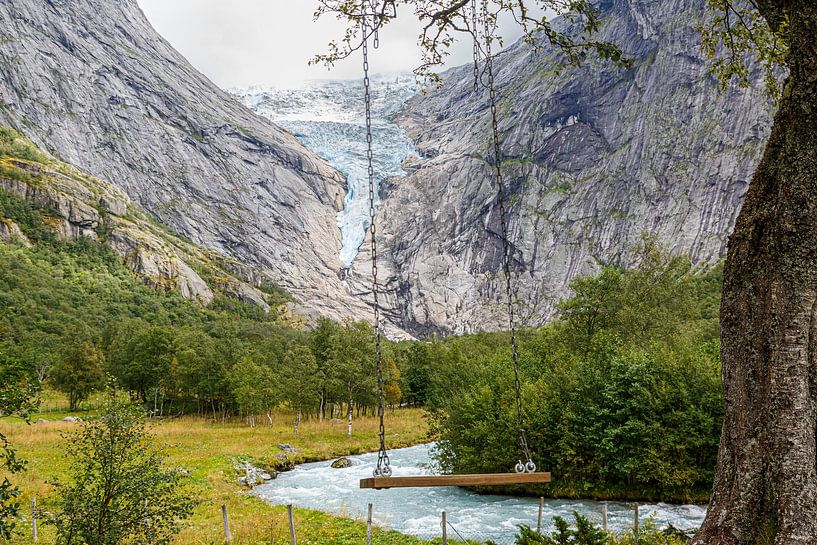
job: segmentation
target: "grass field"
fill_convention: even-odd
[[[289,455],[289,461],[296,464],[377,450],[377,420],[372,417],[355,419],[353,437],[347,437],[345,425],[313,420],[302,422],[298,436],[293,433],[291,415],[279,414],[274,416],[273,426],[268,426],[265,418],[254,429],[238,422],[216,423],[200,418],[186,417],[156,422],[152,429],[156,442],[167,454],[167,464],[188,469],[201,493],[202,503],[174,542],[179,545],[224,543],[220,505],[227,504],[235,545],[284,544],[289,538],[285,507],[273,507],[247,494],[237,483],[233,463],[236,459],[249,459],[261,467],[273,466],[281,452],[276,445],[287,442],[298,449],[297,454]],[[28,425],[18,420],[0,419],[0,431],[7,434],[21,456],[29,461],[28,471],[12,478],[23,491],[22,503],[27,506],[35,495],[41,508],[48,510],[53,492],[50,482],[65,476],[67,462],[61,451],[62,435],[77,428],[80,424],[61,422],[66,413],[60,407],[59,400],[46,399],[43,413],[33,416],[48,422]],[[364,542],[365,523],[306,510],[295,510],[299,543],[319,545],[344,545]],[[388,414],[388,443],[391,448],[411,446],[427,439],[426,423],[420,409],[402,409]],[[381,545],[426,543],[397,533],[377,530],[374,542]],[[46,527],[41,530],[39,543],[54,543],[53,528]],[[21,527],[21,535],[12,542],[27,545],[32,542],[27,527]]]

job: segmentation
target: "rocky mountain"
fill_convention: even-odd
[[[345,179],[285,130],[255,114],[205,78],[153,30],[134,0],[9,0],[0,4],[0,124],[13,126],[58,159],[92,175],[115,183],[104,191],[146,213],[138,227],[150,236],[153,217],[169,228],[176,240],[212,251],[232,278],[243,278],[258,286],[269,280],[284,287],[300,301],[303,312],[334,317],[370,317],[369,262],[366,251],[359,252],[348,275],[340,275],[342,244],[337,215],[345,196]],[[582,68],[561,69],[560,54],[547,44],[535,52],[520,42],[496,57],[503,164],[510,190],[510,228],[518,302],[525,321],[534,326],[547,320],[572,278],[608,262],[627,264],[633,260],[632,248],[646,233],[706,264],[721,257],[770,126],[770,107],[762,90],[733,90],[721,95],[700,51],[696,26],[704,14],[705,0],[598,0],[604,21],[599,39],[616,42],[636,61],[630,70],[591,59]],[[413,140],[419,155],[403,163],[408,175],[382,183],[380,275],[384,285],[385,316],[398,327],[419,334],[501,328],[505,322],[497,202],[491,171],[488,95],[473,89],[471,66],[446,72],[442,90],[414,97],[396,119]],[[117,216],[85,182],[75,186],[50,170],[42,174],[76,197],[88,189],[91,201],[74,223],[70,206],[63,215],[70,237],[91,235],[94,211],[106,217]],[[182,266],[194,251],[174,242],[159,275],[193,298],[207,300],[208,294]],[[143,248],[155,256],[148,236],[130,237],[131,255]],[[20,239],[11,225],[0,221],[0,235]]]
[[[57,158],[103,179],[113,181],[127,196],[175,232],[221,255],[234,268],[233,272],[261,284],[264,279],[280,284],[297,298],[305,310],[334,317],[370,315],[365,305],[346,291],[339,277],[341,240],[335,219],[345,193],[343,177],[299,143],[291,134],[251,112],[200,74],[152,28],[134,0],[10,0],[0,2],[0,125],[11,125]]]
[[[623,69],[595,60],[580,68],[560,70],[560,55],[547,44],[537,52],[520,42],[496,57],[503,164],[510,190],[510,234],[520,310],[528,324],[540,324],[551,315],[554,302],[566,294],[571,278],[594,271],[600,263],[630,263],[633,247],[647,232],[677,251],[688,252],[697,263],[710,263],[722,257],[749,181],[762,152],[771,125],[770,106],[760,83],[754,90],[732,90],[721,95],[701,53],[696,25],[705,14],[704,0],[604,0],[598,4],[604,21],[599,39],[615,42],[635,61],[632,69]],[[399,118],[423,158],[404,165],[413,172],[406,178],[391,181],[380,214],[388,292],[396,304],[390,310],[397,321],[413,331],[467,331],[503,327],[504,319],[497,199],[491,172],[488,92],[473,90],[472,66],[445,72],[442,90],[412,99]],[[356,274],[363,278],[369,265],[363,259],[356,267]]]

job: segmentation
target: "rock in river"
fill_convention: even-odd
[[[331,468],[337,469],[348,468],[352,466],[351,462],[347,457],[342,457],[332,462]]]

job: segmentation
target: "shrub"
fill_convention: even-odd
[[[58,536],[57,543],[61,545],[117,545],[133,543],[167,544],[178,531],[180,521],[190,517],[197,502],[192,490],[187,486],[180,470],[166,468],[163,463],[163,455],[152,446],[152,439],[145,426],[144,414],[141,410],[111,397],[105,404],[103,415],[99,420],[84,423],[81,430],[67,437],[67,449],[70,459],[70,482],[59,486],[58,511],[55,516]]]

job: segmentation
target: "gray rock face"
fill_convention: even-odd
[[[28,238],[24,234],[16,223],[10,220],[0,218],[0,240],[7,242],[16,243],[26,247],[31,247],[32,245]]]
[[[579,69],[556,70],[558,55],[548,46],[534,53],[524,44],[514,45],[496,59],[504,175],[512,195],[509,216],[514,273],[518,278],[518,301],[524,321],[539,325],[552,314],[553,302],[566,295],[569,281],[578,274],[594,272],[600,263],[631,263],[633,246],[648,232],[674,250],[688,252],[697,263],[713,262],[725,254],[727,240],[771,126],[769,103],[761,89],[719,93],[700,51],[696,25],[704,13],[704,0],[604,0],[600,5],[605,20],[599,38],[620,44],[636,62],[629,71],[594,61]],[[446,72],[443,90],[412,99],[399,120],[416,142],[422,161],[411,160],[411,175],[392,182],[379,217],[385,248],[389,313],[397,322],[414,331],[466,331],[502,328],[506,325],[497,200],[490,164],[490,131],[487,92],[474,93],[471,66]],[[368,263],[360,262],[355,272],[365,278]]]
[[[343,178],[283,130],[246,109],[204,77],[152,29],[134,0],[7,0],[0,5],[0,124],[14,126],[56,157],[119,185],[134,200],[179,234],[234,261],[237,267],[252,270],[256,277],[270,279],[292,292],[307,309],[334,317],[369,315],[365,305],[347,293],[338,277],[340,241],[335,215],[344,193]],[[120,202],[102,203],[113,216],[125,213]],[[94,226],[80,226],[90,234]],[[94,221],[84,210],[77,213]]]

